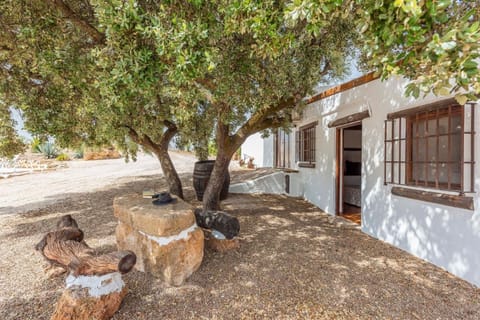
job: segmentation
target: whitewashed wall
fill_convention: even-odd
[[[253,157],[254,161],[253,162],[255,166],[260,167],[264,167],[264,156],[263,139],[260,133],[256,133],[256,134],[249,136],[246,140],[242,145],[241,150],[241,158],[248,162],[249,157]]]
[[[299,185],[304,198],[330,214],[335,214],[335,165],[336,143],[335,129],[327,127],[328,122],[370,108],[371,117],[363,120],[362,141],[362,230],[376,238],[383,240],[437,265],[480,287],[480,201],[478,196],[480,188],[480,164],[475,166],[475,211],[466,210],[390,195],[391,185],[383,186],[384,124],[387,113],[419,106],[442,99],[433,96],[420,100],[404,97],[404,81],[394,79],[386,82],[374,81],[322,100],[308,106],[304,112],[303,121],[297,127],[319,120],[316,129],[316,168],[297,168],[300,172],[292,176],[292,183]],[[271,153],[267,152],[264,162],[273,161],[273,138],[264,140],[264,150],[269,149]],[[475,124],[477,133],[480,129],[480,110],[477,109]],[[478,133],[475,140],[475,150],[480,150],[480,138]],[[292,148],[291,153],[293,164],[295,153]],[[480,156],[478,151],[475,157],[478,163]],[[295,145],[292,140],[291,146]]]

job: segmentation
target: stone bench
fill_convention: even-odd
[[[181,199],[169,204],[158,206],[152,204],[152,199],[144,199],[141,195],[133,194],[114,198],[114,214],[119,221],[116,231],[117,244],[120,250],[131,250],[136,254],[137,258],[136,268],[140,271],[149,273],[161,278],[168,284],[178,286],[182,284],[192,273],[198,269],[203,258],[204,240],[204,235],[202,231],[196,224],[195,218],[192,207]]]

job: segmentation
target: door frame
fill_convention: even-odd
[[[335,144],[336,148],[335,153],[335,209],[335,215],[339,215],[343,213],[343,171],[343,161],[344,137],[343,133],[344,129],[355,126],[362,125],[362,133],[363,129],[362,120],[359,121],[352,122],[345,125],[336,127],[336,132],[335,136],[336,140]],[[362,140],[362,147],[363,145],[363,138]]]

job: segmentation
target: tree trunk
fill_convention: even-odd
[[[170,193],[177,196],[182,199],[184,198],[182,184],[177,172],[171,159],[168,153],[168,148],[159,148],[153,152],[158,159],[160,163],[163,173],[165,176],[169,189]]]
[[[177,196],[182,199],[184,198],[182,184],[177,172],[168,152],[169,143],[173,137],[177,134],[178,130],[175,124],[169,121],[165,120],[164,125],[168,128],[163,134],[159,143],[154,142],[148,135],[141,135],[131,127],[127,126],[130,136],[134,142],[141,145],[154,153],[159,161],[167,182],[170,193]]]
[[[203,210],[206,211],[210,210],[212,211],[216,211],[220,210],[220,194],[224,184],[225,176],[229,166],[232,157],[234,152],[225,152],[224,146],[219,145],[216,159],[215,164],[205,191],[203,197]]]
[[[221,209],[220,204],[220,194],[224,184],[225,176],[228,170],[230,162],[235,152],[240,146],[246,138],[233,140],[229,133],[229,125],[219,123],[216,130],[217,154],[214,167],[212,172],[203,197],[203,211],[217,211]]]

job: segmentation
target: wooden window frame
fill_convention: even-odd
[[[295,139],[296,147],[295,149],[296,161],[299,167],[310,168],[315,168],[316,160],[316,126],[318,125],[318,121],[313,122],[298,128],[296,132]]]
[[[388,114],[385,123],[384,152],[384,185],[393,184],[391,191],[394,195],[466,209],[473,210],[473,197],[464,195],[467,193],[475,193],[475,109],[479,103],[473,102],[467,102],[464,107],[460,105],[452,98],[422,106],[404,110]],[[460,166],[460,184],[455,184],[448,178],[447,183],[439,182],[439,170],[436,170],[434,181],[421,181],[412,179],[413,166],[411,162],[412,156],[411,152],[414,142],[412,136],[412,121],[421,119],[426,120],[436,119],[438,129],[440,119],[444,116],[449,116],[448,132],[440,134],[437,128],[434,134],[421,136],[420,138],[427,139],[434,137],[437,145],[435,153],[435,160],[429,160],[428,153],[428,141],[425,141],[427,150],[425,156],[425,163],[441,164],[447,162],[453,165],[458,162]],[[439,136],[449,136],[461,134],[461,161],[452,161],[450,149],[445,161],[440,161]],[[461,122],[461,129],[456,133],[451,127],[451,119],[455,116],[460,116]],[[469,107],[469,118],[466,112]],[[425,126],[428,131],[428,125],[426,121]],[[448,148],[453,144],[449,141]],[[456,191],[458,195],[451,194]],[[468,136],[470,143],[466,140]]]
[[[451,166],[458,163],[462,169],[464,162],[464,141],[463,137],[464,131],[464,108],[458,104],[452,104],[447,107],[443,106],[434,110],[430,110],[425,112],[419,111],[412,115],[406,117],[406,185],[421,187],[425,187],[438,190],[455,191],[462,191],[464,187],[463,184],[463,169],[460,173],[460,183],[451,183],[450,178]],[[423,180],[413,179],[414,164],[412,159],[415,142],[421,139],[426,139],[426,149],[428,150],[428,138],[436,138],[437,149],[436,152],[437,160],[435,161],[428,159],[428,152],[425,161],[416,161],[417,164],[423,164],[426,169],[429,164],[435,164],[436,168],[436,176],[434,182],[427,179]],[[425,123],[428,131],[428,120],[436,120],[437,130],[436,134],[430,134],[426,136],[413,136],[413,125],[417,125],[421,122]],[[456,135],[460,135],[460,154],[461,158],[458,162],[450,160],[451,154],[450,144],[450,137]],[[449,140],[449,148],[447,157],[448,161],[439,161],[439,137],[447,136]],[[447,165],[448,176],[448,183],[439,183],[439,165],[443,163]],[[461,129],[459,133],[452,133],[450,126],[451,118],[458,115],[461,120]],[[439,134],[438,131],[439,120],[444,117],[448,117],[449,131],[445,134]],[[419,147],[417,143],[417,154]]]
[[[275,160],[274,167],[284,169],[290,168],[290,134],[281,129],[277,129],[274,136],[275,146],[274,154],[275,156]],[[283,143],[283,149],[280,147]],[[281,154],[281,149],[283,151]]]

